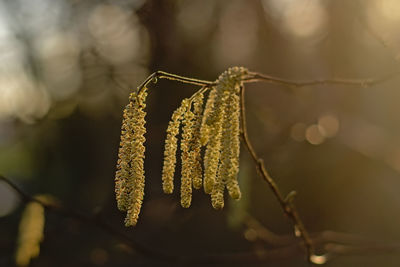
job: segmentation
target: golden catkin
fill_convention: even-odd
[[[206,123],[209,121],[210,114],[211,115],[214,108],[214,105],[217,94],[217,90],[214,86],[214,88],[212,88],[208,96],[202,119],[202,121],[200,131],[200,137],[201,145],[204,146],[206,145],[209,139],[210,130],[210,126]]]
[[[239,112],[240,105],[239,103],[240,99],[238,94],[240,89],[238,85],[233,88],[238,90],[230,91],[229,96],[227,101],[226,112],[227,116],[226,118],[226,122],[224,125],[224,138],[226,135],[226,141],[228,149],[227,149],[225,157],[221,157],[221,168],[224,168],[225,181],[229,194],[232,198],[237,200],[240,199],[241,195],[240,189],[238,183],[237,176],[239,169],[240,139],[239,141]]]
[[[190,147],[192,139],[193,133],[194,115],[189,106],[187,111],[185,112],[183,120],[183,124],[181,146],[181,164],[182,162],[181,171],[181,206],[185,208],[189,208],[191,204],[192,192],[192,179],[191,175],[193,166],[191,161],[190,152]]]
[[[230,196],[235,199],[239,199],[241,195],[237,179],[239,163],[240,142],[239,141],[239,99],[240,101],[239,93],[243,75],[248,71],[243,68],[231,68],[223,73],[217,80],[217,84],[215,88],[216,94],[213,105],[210,110],[208,117],[203,119],[213,134],[209,138],[204,160],[205,171],[204,184],[205,193],[211,193],[212,206],[217,209],[221,209],[224,205],[224,189],[226,184]],[[211,180],[210,185],[206,183]]]
[[[40,243],[43,239],[44,236],[43,233],[45,222],[45,212],[44,208],[40,203],[32,201],[27,204],[24,210],[19,226],[19,230],[15,260],[17,266],[28,266],[31,259],[32,259],[38,256],[40,251]],[[34,197],[43,202],[54,202],[53,198],[47,195],[40,195]]]
[[[214,103],[209,115],[205,123],[210,132],[204,157],[204,179],[203,183],[205,193],[209,194],[211,193],[216,182],[216,177],[218,169],[220,157],[221,147],[222,126],[222,122],[224,115],[223,103],[222,99],[223,95],[223,91],[218,84],[216,87],[216,94],[214,99]]]
[[[191,205],[192,197],[192,188],[200,189],[202,185],[206,194],[210,194],[212,205],[216,210],[224,207],[224,192],[226,187],[229,194],[233,199],[240,199],[241,195],[237,178],[239,167],[240,144],[239,140],[240,122],[240,89],[247,73],[245,68],[233,67],[222,73],[216,81],[202,88],[189,99],[184,99],[181,105],[173,114],[168,126],[164,152],[164,161],[162,175],[163,191],[169,194],[173,193],[179,130],[182,122],[182,133],[180,145],[181,153],[181,205],[186,208]],[[115,180],[115,189],[118,209],[128,212],[125,221],[126,226],[134,226],[137,222],[144,196],[144,171],[145,113],[146,88],[142,88],[138,93],[132,93],[129,102],[124,111],[120,145]],[[210,90],[205,106],[203,111],[203,92]],[[201,162],[203,145],[205,147],[203,165]],[[179,76],[171,75],[172,79]],[[150,81],[146,80],[145,85]]]
[[[203,93],[199,93],[194,97],[193,102],[194,123],[194,127],[192,139],[191,146],[190,156],[192,165],[192,174],[191,172],[192,177],[193,187],[196,189],[200,189],[202,185],[202,175],[201,152],[201,147],[200,130],[202,122],[203,102],[204,97]]]
[[[222,104],[221,106],[223,110],[222,116],[223,116],[221,124],[222,126],[222,133],[220,142],[221,146],[220,151],[220,161],[217,169],[217,173],[214,186],[211,193],[212,206],[216,209],[222,209],[224,205],[224,192],[226,181],[228,175],[228,171],[230,164],[230,136],[229,129],[228,112],[232,110],[229,109],[229,99],[230,93],[228,90],[224,90],[223,93]],[[225,86],[222,82],[220,86]]]
[[[143,88],[138,94],[134,93],[130,94],[130,103],[125,107],[121,135],[121,141],[115,181],[115,188],[118,208],[123,211],[128,211],[125,220],[125,226],[132,226],[136,225],[143,200],[145,180],[144,171],[144,157],[145,149],[144,145],[145,139],[144,134],[146,133],[145,124],[145,117],[146,113],[144,109],[146,106],[145,102],[147,94],[147,88]]]
[[[131,201],[125,221],[125,226],[132,226],[136,225],[141,208],[144,196],[145,177],[144,172],[144,168],[145,148],[144,144],[145,140],[144,134],[146,133],[145,123],[145,119],[146,113],[144,109],[146,106],[145,102],[147,95],[147,91],[145,87],[144,89],[139,92],[136,98],[135,109],[135,115],[133,118],[134,127],[133,125],[133,139],[131,143],[131,151],[132,157],[131,166],[131,170],[130,175],[133,177],[130,179],[133,183],[133,189],[130,193],[129,197]]]
[[[225,183],[225,179],[223,175],[222,170],[221,168],[218,168],[214,186],[213,186],[210,196],[211,194],[211,199],[212,207],[215,209],[222,209],[224,206],[224,197]]]
[[[174,112],[168,126],[167,131],[167,136],[165,141],[164,156],[164,160],[162,174],[163,187],[163,191],[168,194],[172,194],[174,187],[174,177],[176,161],[177,141],[177,137],[176,137],[179,133],[179,129],[182,117],[187,108],[189,102],[188,99],[184,99],[180,107],[176,110]]]
[[[123,119],[121,130],[121,138],[119,151],[118,156],[117,169],[115,179],[115,189],[117,204],[118,209],[122,211],[127,211],[129,204],[129,193],[133,188],[127,188],[127,180],[130,175],[130,163],[132,159],[131,146],[131,142],[133,135],[133,122],[132,122],[134,114],[134,104],[130,101],[128,105],[124,108]],[[136,93],[131,93],[131,98],[136,97]]]

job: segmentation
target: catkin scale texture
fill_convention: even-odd
[[[205,167],[204,188],[206,193],[211,193],[211,198],[212,206],[216,209],[221,209],[224,205],[224,188],[227,187],[229,195],[236,200],[240,199],[241,193],[237,179],[237,175],[239,168],[239,158],[240,148],[239,135],[240,99],[239,95],[242,82],[242,76],[246,74],[247,70],[243,68],[231,68],[222,74],[217,81],[216,92],[207,118],[203,118],[207,130],[211,128],[214,135],[209,135],[203,140],[208,140],[204,161]]]
[[[177,135],[179,134],[179,130],[182,118],[189,103],[187,99],[184,99],[180,107],[176,110],[174,112],[169,123],[167,130],[167,136],[165,141],[164,154],[164,160],[162,173],[163,191],[168,194],[172,194],[174,187],[174,178],[176,162],[177,140],[178,142]]]
[[[136,225],[143,200],[145,180],[144,171],[144,157],[145,149],[144,145],[145,139],[144,134],[146,133],[145,122],[146,113],[144,110],[146,106],[145,102],[147,94],[147,89],[143,88],[138,94],[134,93],[130,94],[130,101],[124,111],[120,145],[117,168],[115,179],[115,189],[118,208],[122,211],[128,211],[125,220],[125,226],[132,226]]]
[[[201,145],[200,132],[202,121],[203,103],[204,93],[200,93],[195,96],[193,102],[194,124],[193,136],[192,136],[190,156],[191,159],[192,169],[191,173],[192,177],[192,184],[195,189],[200,189],[202,186],[202,175],[201,152]]]

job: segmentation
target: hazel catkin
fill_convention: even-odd
[[[115,180],[115,187],[117,203],[118,208],[122,211],[127,211],[127,215],[125,219],[125,226],[131,226],[136,225],[143,201],[145,181],[144,170],[144,157],[145,149],[144,145],[145,139],[144,134],[146,133],[145,122],[145,117],[146,113],[144,109],[146,106],[145,102],[147,94],[147,88],[144,88],[137,93],[130,94],[130,103],[125,107],[121,135],[121,139],[118,162]]]

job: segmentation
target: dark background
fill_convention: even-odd
[[[228,67],[237,65],[270,75],[291,80],[315,80],[327,78],[366,79],[379,77],[398,70],[399,48],[400,2],[393,0],[348,1],[306,0],[215,1],[211,0],[158,1],[133,0],[103,1],[57,0],[2,0],[0,4],[0,173],[12,180],[30,195],[45,193],[53,195],[69,207],[90,214],[96,211],[115,228],[125,232],[141,244],[154,250],[173,255],[203,255],[252,251],[261,247],[259,242],[251,242],[243,225],[233,225],[229,219],[238,206],[229,202],[223,211],[213,211],[208,195],[195,191],[191,209],[180,208],[178,190],[171,196],[162,194],[161,183],[162,156],[165,132],[170,115],[184,97],[188,97],[196,91],[196,87],[163,80],[150,88],[147,105],[146,178],[145,200],[138,226],[126,229],[123,225],[124,215],[116,209],[113,181],[118,150],[122,111],[131,89],[136,87],[152,72],[160,70],[195,78],[214,80]],[[399,78],[394,77],[371,87],[336,85],[322,85],[290,89],[281,85],[262,83],[247,85],[247,114],[250,137],[271,174],[285,194],[293,190],[299,192],[295,202],[307,228],[312,232],[327,230],[350,233],[390,242],[400,241],[400,159]],[[120,240],[98,228],[58,214],[46,213],[45,238],[39,256],[30,266],[96,266],[169,265],[155,259],[149,259],[136,254]],[[243,209],[256,218],[267,228],[279,234],[293,234],[293,229],[267,185],[258,176],[243,147],[240,178],[244,191]],[[0,266],[12,266],[20,217],[24,206],[5,183],[0,183]],[[373,251],[368,253],[335,257],[325,266],[399,266],[400,255]],[[289,258],[265,261],[264,266],[308,266],[300,254]],[[268,250],[272,245],[261,245]]]

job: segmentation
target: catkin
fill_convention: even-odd
[[[206,193],[211,193],[212,206],[216,209],[221,209],[224,205],[224,188],[227,187],[230,196],[235,199],[240,199],[241,195],[237,179],[237,175],[239,166],[239,154],[240,150],[239,133],[239,114],[240,116],[239,96],[240,86],[242,82],[242,76],[246,73],[247,69],[235,67],[226,71],[218,78],[213,101],[209,106],[207,117],[203,116],[204,133],[210,130],[214,135],[204,134],[207,137],[202,140],[208,140],[204,161],[205,170],[204,185],[204,189]]]
[[[230,112],[229,103],[230,92],[226,89],[223,93],[222,103],[221,107],[223,110],[221,122],[221,129],[222,133],[220,142],[221,146],[220,153],[220,161],[217,170],[216,181],[211,193],[212,206],[216,209],[222,209],[224,205],[224,192],[226,181],[228,174],[228,170],[230,166],[230,137],[228,116],[229,116],[228,112]],[[222,83],[221,86],[225,86]]]
[[[193,186],[196,189],[200,189],[202,185],[202,174],[201,153],[201,149],[200,130],[202,122],[203,102],[204,97],[203,93],[199,93],[194,97],[193,102],[194,123],[194,127],[192,139],[191,146],[190,156],[192,165],[192,173],[191,171]]]
[[[117,204],[118,209],[122,211],[126,211],[129,205],[129,192],[132,188],[127,188],[127,179],[130,175],[130,163],[132,159],[131,146],[130,145],[133,133],[133,124],[132,122],[134,114],[134,110],[133,103],[131,102],[125,107],[123,115],[123,120],[121,132],[121,138],[119,151],[118,155],[117,168],[115,179],[115,189]],[[132,98],[136,96],[136,94],[131,94]]]
[[[144,109],[146,106],[145,102],[147,94],[147,89],[143,88],[138,94],[134,93],[131,94],[129,103],[124,110],[124,117],[121,134],[121,141],[116,175],[115,180],[116,185],[115,188],[118,208],[123,211],[127,211],[127,215],[125,219],[125,226],[131,226],[136,225],[142,204],[144,195],[145,176],[144,175],[144,157],[145,149],[144,145],[145,139],[144,134],[146,133],[145,124],[145,117],[146,113]]]
[[[205,122],[206,127],[209,127],[209,132],[210,132],[204,157],[204,189],[205,193],[209,194],[211,193],[216,182],[216,177],[220,158],[221,146],[222,126],[222,122],[224,114],[223,103],[222,99],[223,95],[223,90],[220,89],[218,84],[216,90],[216,94],[214,100],[213,108],[209,111],[210,113]]]
[[[214,88],[212,88],[208,96],[202,119],[202,121],[200,131],[200,141],[202,146],[206,145],[209,139],[210,131],[210,127],[207,123],[209,120],[210,115],[211,115],[214,108],[214,105],[217,94],[217,90],[214,86]]]
[[[227,116],[226,121],[224,125],[224,137],[226,140],[222,141],[227,143],[227,148],[226,154],[222,157],[221,162],[221,166],[224,170],[225,180],[229,195],[236,200],[240,199],[241,195],[240,189],[238,183],[237,176],[239,169],[239,156],[240,152],[239,129],[239,95],[238,97],[239,90],[235,90],[238,86],[230,92],[227,102],[226,111]]]
[[[17,244],[17,248],[15,256],[16,266],[28,266],[31,259],[32,259],[38,256],[40,251],[40,243],[44,237],[43,233],[45,224],[45,211],[43,205],[37,202],[33,201],[27,204],[24,210],[19,226],[19,231]],[[55,203],[54,198],[48,195],[39,195],[34,198],[44,203]]]
[[[168,126],[167,131],[167,136],[165,141],[164,158],[163,168],[162,172],[163,190],[165,193],[170,194],[173,192],[174,186],[174,177],[176,161],[177,141],[177,137],[176,137],[179,133],[179,129],[182,117],[187,108],[188,103],[188,99],[184,99],[180,107],[176,110],[174,112]]]
[[[192,164],[190,156],[190,144],[192,139],[193,133],[194,115],[189,106],[188,109],[184,115],[183,122],[182,136],[181,145],[181,160],[182,164],[181,171],[181,206],[185,208],[189,208],[191,204],[192,192],[192,179],[191,174],[192,168]]]

